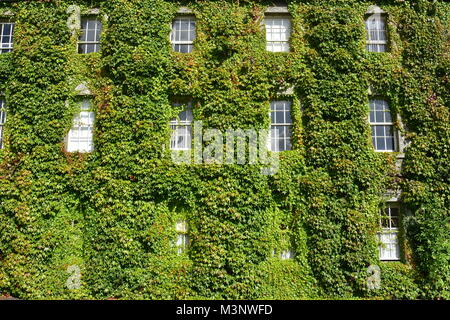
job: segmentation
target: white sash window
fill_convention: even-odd
[[[265,18],[266,38],[266,47],[267,51],[276,52],[288,52],[290,49],[289,41],[291,33],[291,20],[289,17],[281,16],[269,16]]]
[[[372,135],[372,139],[373,145],[375,150],[381,152],[395,152],[397,149],[396,132],[394,127],[394,123],[390,111],[388,103],[384,100],[376,99],[371,99],[369,103],[370,105],[370,111],[369,122],[371,126]]]
[[[69,132],[67,138],[67,152],[93,152],[93,129],[95,117],[95,113],[92,111],[92,107],[90,99],[85,99],[81,104],[81,110],[74,118],[72,127]]]
[[[173,20],[172,27],[172,31],[170,36],[172,45],[174,51],[182,53],[188,53],[192,52],[193,48],[193,42],[196,37],[196,22],[195,17],[187,16],[179,17]]]
[[[96,18],[91,17],[87,18],[81,18],[81,34],[78,43],[78,52],[82,54],[91,53],[100,51],[100,39],[102,28],[102,22]]]
[[[170,123],[170,127],[172,131],[171,143],[170,150],[190,150],[192,145],[192,122],[193,120],[192,105],[190,101],[186,106],[184,110],[179,114],[178,118],[172,119]],[[175,103],[174,106],[182,106],[183,104],[179,103]]]
[[[387,52],[387,44],[388,36],[387,38],[386,20],[385,16],[381,14],[371,14],[366,20],[366,37],[367,43],[366,47],[368,52]]]
[[[379,239],[381,243],[379,247],[379,254],[380,260],[400,260],[400,249],[398,237],[399,227],[399,206],[396,204],[388,204],[386,208],[381,212],[380,222],[382,230],[379,234]]]
[[[291,150],[292,146],[291,142],[292,130],[291,105],[291,101],[273,101],[270,105],[270,113],[271,121],[269,145],[271,151],[282,151]]]

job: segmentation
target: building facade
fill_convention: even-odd
[[[56,0],[52,1],[5,1],[0,4],[0,292],[24,298],[39,298],[250,299],[359,298],[446,299],[450,297],[449,143],[450,134],[448,65],[449,5],[442,1],[230,1],[111,0],[107,1]]]

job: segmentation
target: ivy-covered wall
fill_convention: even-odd
[[[444,1],[406,0],[288,0],[293,27],[290,53],[266,52],[263,19],[265,10],[273,1],[229,0],[225,1],[111,0],[31,0],[0,3],[0,14],[10,11],[15,25],[13,52],[0,55],[0,87],[8,106],[3,148],[0,152],[0,292],[27,299],[51,298],[210,299],[302,299],[321,298],[450,299],[450,201],[449,31],[450,5]],[[182,110],[171,105],[174,97],[192,97],[194,118],[203,121],[203,128],[269,128],[269,103],[291,86],[294,123],[293,150],[280,153],[280,170],[274,175],[261,175],[261,165],[173,164],[169,148],[170,134],[169,121]],[[408,141],[400,173],[396,168],[397,154],[373,152],[368,119],[369,85],[388,99],[392,112],[401,116],[403,126],[396,124]],[[379,262],[378,252],[379,211],[387,189],[401,189],[403,207],[408,209],[402,220],[402,248],[405,258],[400,262]],[[64,142],[78,108],[76,87],[84,81],[92,92],[95,112],[94,153],[65,153]],[[69,5],[78,5],[82,12],[97,7],[104,20],[100,53],[77,54],[77,33],[72,34],[67,25]],[[169,39],[171,23],[181,5],[191,8],[197,19],[197,36],[192,54],[173,53]],[[378,5],[388,14],[389,53],[366,53],[364,15],[370,5]],[[190,248],[180,256],[173,242],[176,237],[175,222],[189,220]],[[368,265],[381,267],[381,289],[367,290]],[[68,266],[79,266],[81,287],[70,290],[67,282],[76,274],[68,272]],[[281,260],[271,252],[292,248],[296,254],[293,260]]]

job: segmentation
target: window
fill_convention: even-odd
[[[12,51],[13,47],[13,39],[14,23],[10,22],[1,22],[0,20],[0,42],[1,40],[0,47],[0,53],[6,53]]]
[[[376,151],[387,152],[392,152],[396,151],[396,144],[394,124],[393,123],[392,118],[388,104],[385,100],[371,99],[369,103],[370,105],[370,116],[369,121],[371,126],[372,136],[372,140],[374,147]]]
[[[186,251],[189,245],[190,241],[188,234],[188,226],[187,222],[183,220],[176,223],[177,238],[176,245],[178,254],[181,254]]]
[[[368,52],[387,52],[387,39],[386,20],[385,16],[381,14],[377,13],[378,14],[373,14],[369,16],[366,20],[366,35],[367,43],[366,47]]]
[[[270,151],[282,151],[291,150],[291,130],[292,126],[291,111],[291,101],[273,101],[270,105],[271,108],[270,113],[271,118],[270,139]]]
[[[171,40],[172,46],[174,51],[182,53],[188,53],[192,52],[193,48],[193,42],[196,37],[196,22],[194,17],[185,16],[187,17],[180,17],[176,18],[173,22],[171,36]]]
[[[6,121],[6,104],[4,100],[5,99],[0,98],[0,149],[4,148],[3,147],[3,128]]]
[[[100,38],[102,27],[102,23],[99,19],[92,17],[87,18],[81,18],[81,34],[78,43],[78,52],[82,54],[91,53],[100,51]]]
[[[67,152],[93,152],[93,136],[94,114],[91,103],[90,99],[84,99],[81,103],[81,110],[79,114],[75,116],[73,121],[73,125],[68,134],[67,139]]]
[[[379,248],[379,254],[380,260],[400,260],[400,249],[398,240],[399,214],[399,205],[395,203],[389,203],[385,209],[381,211],[380,223],[382,230],[379,234],[379,237],[381,244]]]
[[[289,40],[291,32],[291,21],[289,17],[285,16],[266,16],[265,20],[266,34],[266,45],[267,51],[276,52],[288,52],[290,49]]]
[[[171,144],[171,150],[187,150],[191,149],[192,141],[192,123],[193,117],[192,110],[192,106],[191,102],[186,103],[188,104],[176,103],[175,102],[174,106],[181,106],[185,105],[185,109],[179,114],[178,118],[174,118],[170,123],[170,127],[172,131]]]

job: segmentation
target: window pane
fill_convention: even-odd
[[[377,143],[376,148],[377,146],[376,150],[382,150],[380,151],[386,150],[386,147],[384,138],[377,138],[376,141],[376,145]]]
[[[272,151],[280,151],[291,150],[291,126],[292,120],[290,112],[290,101],[273,101],[270,105],[271,113],[270,111],[271,124],[270,137],[271,141],[270,146]]]
[[[95,31],[93,30],[89,30],[85,31],[87,36],[86,39],[87,37],[86,41],[90,42],[94,42],[96,39],[95,35]]]
[[[376,134],[376,136],[381,137],[385,136],[384,135],[384,126],[375,126]]]
[[[375,100],[374,99],[373,104],[375,108],[375,110],[380,111],[386,110],[385,109],[385,107],[383,101],[379,100]]]
[[[88,44],[86,49],[86,53],[90,53],[97,52],[97,45],[93,44]]]
[[[11,24],[7,23],[4,23],[3,26],[3,34],[5,35],[9,35],[11,32]]]
[[[275,112],[275,123],[284,123],[284,112]]]
[[[268,51],[277,52],[284,52],[289,51],[289,40],[291,32],[291,25],[289,17],[275,17],[271,18],[265,18],[266,32],[266,39],[267,45],[266,47]]]
[[[386,138],[386,150],[394,151],[394,139],[392,138],[388,138],[390,137]]]
[[[384,112],[380,111],[377,111],[375,114],[376,122],[384,122]]]
[[[393,126],[382,126],[385,128],[385,132],[386,136],[392,137],[393,135]]]
[[[392,122],[392,120],[391,113],[389,111],[385,111],[387,112],[384,112],[385,122]]]
[[[100,52],[100,40],[101,36],[102,24],[99,19],[91,18],[83,18],[81,21],[81,33],[79,39],[78,51],[78,52],[83,54],[95,52]]]
[[[290,111],[287,111],[285,114],[286,119],[285,120],[286,123],[292,123],[292,120]]]
[[[195,29],[195,18],[190,18],[184,17],[186,18],[178,18],[173,21],[172,28],[171,39],[174,51],[182,53],[190,53],[193,47],[192,43],[196,36]]]
[[[87,39],[87,34],[86,30],[81,30],[80,41],[86,41]]]
[[[278,128],[277,126],[277,130],[278,138],[280,138],[281,139],[285,137],[285,130],[284,126],[279,126]]]
[[[286,139],[286,150],[292,150],[292,146],[290,137]]]
[[[390,213],[391,217],[398,217],[399,215],[399,209],[394,207],[390,207]]]

